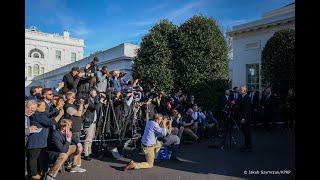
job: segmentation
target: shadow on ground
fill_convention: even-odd
[[[164,169],[169,169],[193,173],[204,174],[216,174],[225,176],[254,179],[294,179],[294,167],[295,162],[294,147],[294,131],[281,128],[278,128],[273,131],[267,132],[261,129],[253,129],[254,152],[242,152],[236,148],[222,150],[218,148],[216,149],[208,148],[208,145],[213,143],[210,141],[204,142],[200,144],[182,145],[181,150],[181,156],[185,162],[166,161],[155,163],[155,167],[161,167]],[[140,149],[139,149],[125,153],[125,157],[129,159],[117,160],[110,158],[101,158],[98,160],[121,164],[121,166],[112,165],[110,167],[118,171],[122,171],[122,167],[132,159],[137,162],[144,161],[144,157]],[[290,174],[278,175],[272,175],[271,172],[264,172],[270,174],[266,175],[261,175],[262,171],[281,171],[283,170],[287,170],[291,171]],[[244,172],[254,171],[260,173],[258,174],[247,175]],[[240,137],[240,144],[244,140]],[[147,170],[138,170],[142,172]]]

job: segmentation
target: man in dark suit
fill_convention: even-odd
[[[43,99],[46,105],[46,111],[45,111],[48,115],[49,119],[50,118],[54,117],[58,115],[59,111],[55,106],[52,101],[53,99],[53,90],[52,92],[51,88],[45,88],[42,90],[43,98]]]
[[[258,119],[259,115],[258,113],[259,103],[259,93],[255,91],[255,89],[252,85],[250,93],[249,91],[248,94],[249,95],[252,107],[251,110],[251,119],[254,126],[258,125],[257,124]]]
[[[261,99],[261,109],[263,112],[263,119],[265,127],[268,130],[270,130],[270,123],[274,123],[272,124],[274,125],[276,103],[275,98],[272,93],[271,88],[272,87],[267,87],[265,90],[265,94]]]
[[[232,100],[234,100],[236,102],[239,98],[240,97],[239,88],[238,87],[234,87],[233,90],[232,94],[231,95]]]
[[[243,149],[244,151],[251,152],[252,150],[252,140],[250,126],[251,108],[251,103],[249,95],[247,94],[247,90],[246,86],[241,86],[240,89],[240,95],[238,101],[238,109],[241,126],[242,131],[244,135],[245,141],[245,146]]]

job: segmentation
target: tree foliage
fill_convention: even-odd
[[[286,95],[289,88],[295,88],[295,31],[291,29],[286,29],[277,32],[268,40],[262,52],[262,81],[264,85],[271,85],[274,92],[278,94],[283,97]]]
[[[141,44],[140,48],[137,53],[137,57],[134,59],[133,70],[133,77],[136,78],[142,79],[143,82],[142,85],[144,89],[149,90],[154,87],[159,90],[170,91],[174,85],[172,69],[172,49],[170,48],[172,39],[171,37],[176,31],[176,26],[167,20],[162,20],[151,29],[148,34],[144,36]]]
[[[223,94],[228,85],[228,64],[227,55],[228,51],[225,39],[219,27],[214,19],[205,17],[200,15],[195,15],[184,23],[178,28],[178,36],[176,41],[177,45],[174,58],[175,80],[175,85],[178,87],[182,87],[186,92],[194,94],[196,98],[206,107],[213,107],[218,104],[218,100]]]
[[[166,20],[161,21],[153,27],[147,35],[143,39],[133,66],[133,77],[142,79],[144,88],[148,90],[153,87],[159,90],[163,90],[169,93],[173,88],[180,89],[189,94],[193,94],[200,104],[207,108],[211,108],[218,104],[218,98],[221,98],[229,84],[228,77],[228,63],[227,56],[228,50],[226,42],[222,32],[214,19],[205,17],[201,15],[195,15],[182,24],[178,27]]]

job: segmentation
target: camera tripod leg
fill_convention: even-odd
[[[113,104],[112,100],[109,100],[109,102],[113,115],[113,119],[115,123],[116,127],[116,131],[115,134],[116,134],[120,135],[121,133],[120,132],[119,123],[116,116]]]

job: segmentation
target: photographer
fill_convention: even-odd
[[[246,86],[241,86],[240,89],[240,95],[238,99],[238,107],[240,120],[242,132],[243,132],[245,140],[245,146],[243,149],[243,151],[250,152],[252,152],[252,140],[250,127],[251,107],[251,100],[248,94],[247,95],[247,90]]]
[[[195,141],[198,143],[201,143],[200,138],[194,133],[197,132],[197,126],[195,122],[194,123],[194,118],[192,117],[193,111],[191,108],[189,108],[186,113],[187,115],[183,120],[182,125],[183,123],[184,130],[183,132],[189,136]]]
[[[97,75],[98,69],[97,64],[99,63],[99,59],[96,57],[94,57],[93,60],[94,61],[92,61],[88,64],[86,65],[84,70],[87,77],[88,76],[93,77],[93,76],[96,77]]]
[[[107,66],[103,66],[100,71],[97,72],[97,91],[100,93],[106,93],[107,90],[110,86],[109,81],[109,77],[110,75],[108,71]]]
[[[160,150],[161,146],[161,143],[156,138],[163,137],[167,134],[165,126],[168,122],[165,120],[163,120],[163,116],[159,114],[155,114],[152,119],[147,122],[141,141],[141,145],[144,153],[145,154],[146,162],[137,163],[133,161],[131,161],[128,165],[124,167],[124,171],[132,169],[152,168],[153,166],[156,153]]]
[[[84,114],[84,124],[83,124],[86,137],[84,145],[84,151],[85,155],[84,156],[84,160],[88,160],[89,161],[91,160],[89,156],[91,153],[91,149],[92,141],[95,135],[96,125],[97,118],[97,114],[96,109],[99,103],[100,103],[96,97],[97,97],[97,93],[95,89],[91,89],[89,98],[88,99],[88,106],[86,111]]]
[[[96,78],[94,77],[81,77],[77,89],[76,99],[87,99],[87,97],[88,97],[90,93],[90,89],[94,89],[96,86]]]
[[[79,106],[75,105],[75,93],[73,92],[67,92],[66,94],[66,98],[67,100],[65,105],[64,106],[64,110],[65,114],[64,118],[66,119],[70,119],[72,121],[73,127],[72,129],[73,135],[78,141],[80,141],[80,137],[82,125],[82,118],[84,111],[84,100],[82,99],[79,100]],[[88,107],[88,105],[85,106]]]
[[[121,74],[119,70],[115,70],[112,72],[112,76],[109,81],[110,85],[111,89],[112,87],[112,92],[121,92],[122,89],[120,81],[120,74]]]
[[[40,86],[34,86],[30,87],[30,96],[29,96],[25,99],[30,100],[40,100],[42,97],[42,87]]]
[[[70,130],[72,126],[72,121],[68,119],[62,119],[59,123],[59,129],[53,131],[51,137],[48,142],[48,151],[49,159],[54,162],[54,163],[53,167],[49,170],[46,180],[54,180],[60,168],[64,163],[70,156],[73,157],[73,163],[70,172],[74,173],[75,172],[85,172],[86,170],[82,168],[80,168],[81,164],[81,154],[83,149],[82,145],[72,134],[71,130]]]
[[[85,76],[83,75],[85,74],[81,73],[79,67],[73,67],[71,71],[63,77],[64,86],[62,90],[63,95],[64,94],[70,91],[77,93],[77,87],[81,77]]]
[[[172,124],[172,120],[167,116],[165,116],[164,119],[164,121],[166,121],[165,127],[167,132],[166,136],[163,139],[163,145],[168,147],[172,150],[171,158],[169,159],[176,160],[180,161],[179,160],[177,156],[179,153],[180,138],[175,134],[171,131],[173,130]]]
[[[172,134],[174,134],[178,136],[179,138],[180,139],[181,139],[183,131],[184,131],[184,128],[181,120],[182,118],[181,119],[181,115],[177,110],[173,110],[173,114],[172,127]]]

